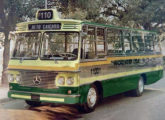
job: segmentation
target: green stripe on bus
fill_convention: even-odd
[[[147,32],[154,33],[158,33],[155,31],[149,31],[140,29],[130,28],[126,27],[122,27],[110,25],[101,24],[97,23],[89,22],[83,22],[80,24],[85,24],[94,25],[98,26],[105,27],[113,28],[126,30],[139,31]]]

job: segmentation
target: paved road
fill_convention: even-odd
[[[165,120],[165,79],[163,79],[161,80],[155,84],[148,86],[147,85],[144,93],[143,96],[139,97],[131,97],[123,95],[123,94],[107,98],[99,105],[97,107],[95,111],[91,113],[82,115],[83,118],[80,120]],[[28,109],[28,107],[23,100],[14,100],[14,101],[10,101],[3,103],[0,104],[1,107],[5,109]]]
[[[152,85],[148,86],[147,85],[144,93],[143,96],[139,97],[130,97],[122,95],[119,95],[111,97],[105,99],[102,104],[99,105],[95,111],[95,112],[89,114],[83,115],[84,120],[165,120],[165,78],[163,79],[162,79],[158,82]]]

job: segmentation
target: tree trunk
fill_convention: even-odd
[[[3,64],[2,79],[2,85],[4,85],[8,84],[7,69],[10,56],[10,44],[9,35],[9,31],[6,31],[4,32],[5,36],[4,44],[3,59]]]
[[[151,24],[149,23],[145,23],[143,27],[144,27],[145,30],[151,30]]]

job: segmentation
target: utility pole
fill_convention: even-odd
[[[45,0],[45,9],[47,9],[47,2],[48,4],[47,0]]]

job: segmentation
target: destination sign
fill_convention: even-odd
[[[61,29],[61,23],[42,23],[40,24],[29,24],[28,26],[29,30],[54,30]]]
[[[44,11],[39,11],[38,14],[38,18],[37,16],[38,20],[49,20],[53,18],[53,11],[51,10],[46,10]]]

